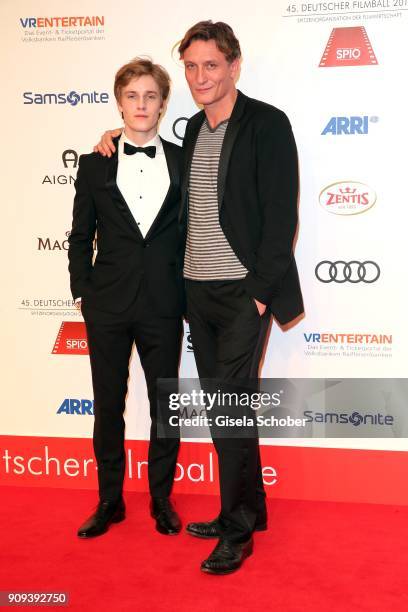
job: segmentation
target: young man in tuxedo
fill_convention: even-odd
[[[303,313],[303,303],[293,249],[293,245],[297,224],[298,174],[297,150],[289,120],[282,111],[268,104],[248,97],[236,89],[241,53],[239,43],[230,26],[221,22],[203,21],[190,28],[180,43],[179,52],[185,66],[185,75],[194,100],[204,108],[188,121],[183,144],[184,164],[180,221],[187,234],[184,268],[186,282],[187,312],[199,377],[205,379],[256,379],[270,321],[271,315],[284,325]],[[221,511],[217,518],[209,522],[191,523],[186,527],[189,534],[203,538],[219,538],[218,544],[201,566],[203,572],[225,574],[237,570],[253,548],[253,532],[267,529],[267,514],[258,442],[256,438],[214,438],[219,464]],[[105,134],[97,149],[103,154],[111,155],[113,131]]]
[[[115,142],[116,153],[108,159],[94,153],[80,157],[68,254],[72,294],[85,319],[87,331],[94,396],[94,449],[98,467],[99,501],[96,511],[78,530],[78,537],[88,538],[104,534],[111,524],[125,519],[125,507],[122,495],[125,466],[124,435],[125,425],[123,416],[127,391],[128,365],[134,343],[137,349],[145,375],[150,404],[151,432],[148,456],[148,472],[151,501],[150,510],[159,532],[165,534],[178,534],[182,525],[170,501],[180,440],[158,438],[156,424],[157,415],[156,382],[158,378],[177,378],[181,346],[184,293],[182,270],[181,236],[179,227],[181,148],[160,138],[157,133],[158,122],[169,93],[170,81],[168,74],[162,67],[146,59],[137,58],[117,71],[114,87],[118,108],[124,121],[124,131]],[[94,261],[94,242],[97,237],[97,253]]]

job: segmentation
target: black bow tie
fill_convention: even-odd
[[[156,146],[141,147],[137,147],[129,144],[130,143],[125,142],[124,145],[124,153],[127,155],[133,155],[136,153],[140,152],[145,153],[148,157],[153,158],[155,157],[156,153]]]

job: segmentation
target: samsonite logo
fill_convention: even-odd
[[[364,135],[369,133],[370,124],[378,122],[379,118],[376,116],[370,116],[367,115],[363,116],[332,116],[321,133],[321,135]]]
[[[328,212],[339,215],[352,215],[361,213],[367,211],[375,204],[377,196],[374,190],[369,186],[363,183],[354,181],[349,181],[345,182],[339,182],[333,183],[323,189],[319,196],[319,204]]]
[[[79,104],[107,104],[109,101],[109,94],[106,92],[91,91],[87,92],[78,92],[74,90],[67,93],[63,92],[47,92],[43,93],[37,92],[27,91],[23,93],[24,105],[44,105],[49,104],[77,106]]]
[[[347,27],[345,28],[334,28],[332,31],[321,59],[319,67],[333,67],[350,66],[377,65],[378,63],[366,31],[364,27]]]

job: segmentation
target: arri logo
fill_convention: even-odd
[[[37,93],[29,91],[23,93],[24,103],[26,105],[41,105],[52,104],[63,105],[68,104],[72,106],[76,106],[79,104],[105,104],[109,102],[109,95],[106,91],[100,93],[95,91],[79,93],[73,90],[68,93]]]
[[[376,199],[376,194],[374,190],[366,184],[354,181],[336,182],[324,188],[319,195],[319,201],[321,206],[328,212],[339,215],[352,215],[364,212],[374,206]]]
[[[61,325],[51,354],[88,355],[88,347],[85,323],[81,322],[68,322],[64,321]]]
[[[364,27],[347,27],[345,28],[334,28],[332,31],[320,62],[319,67],[359,66],[366,65],[377,65],[378,63],[372,47]]]
[[[93,404],[94,404],[93,400],[85,399],[81,399],[67,398],[63,400],[63,401],[57,411],[57,414],[78,415],[93,415]]]
[[[345,116],[331,117],[331,118],[320,135],[325,135],[329,134],[334,135],[359,135],[368,134],[370,123],[377,123],[379,119],[377,116],[370,116],[367,115],[363,116]]]

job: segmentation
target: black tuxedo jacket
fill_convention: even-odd
[[[283,112],[272,106],[239,93],[225,133],[218,170],[218,196],[220,224],[227,239],[238,258],[249,271],[244,281],[246,291],[259,301],[270,306],[272,312],[280,323],[287,323],[304,311],[297,269],[293,252],[293,243],[297,225],[298,173],[297,149],[289,121]],[[187,123],[183,146],[184,154],[184,166],[180,220],[185,233],[188,211],[188,186],[192,158],[198,134],[205,117],[203,110],[192,117]]]
[[[180,202],[180,181],[182,161],[182,151],[180,147],[162,139],[170,178],[170,186],[165,199],[147,235],[144,238],[131,212],[116,183],[118,163],[118,141],[115,141],[116,151],[110,159],[94,153],[81,155],[75,185],[76,194],[74,200],[72,229],[69,239],[69,268],[72,294],[74,298],[81,297],[88,312],[93,309],[101,313],[109,313],[110,317],[124,312],[132,305],[139,291],[142,279],[153,309],[159,316],[170,317],[181,315],[184,311],[184,285],[182,277],[182,238],[178,221]],[[95,237],[97,240],[97,255],[93,262]]]

